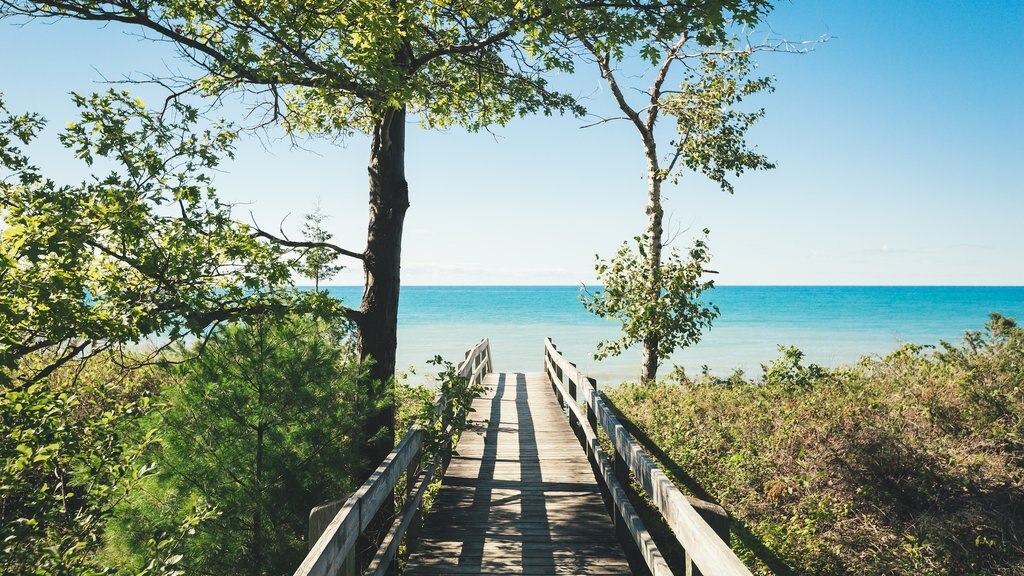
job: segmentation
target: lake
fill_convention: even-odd
[[[675,363],[695,375],[705,366],[722,377],[740,368],[751,378],[761,374],[760,365],[778,356],[778,345],[794,345],[805,351],[808,361],[831,367],[855,362],[864,354],[886,354],[903,343],[936,344],[940,339],[959,342],[964,330],[981,330],[991,311],[1024,320],[1024,287],[889,287],[835,286],[720,286],[707,293],[707,299],[719,307],[721,314],[699,344],[676,353],[660,370],[665,375]],[[414,368],[416,381],[433,370],[425,362],[437,353],[456,363],[467,348],[484,337],[490,338],[496,371],[540,371],[544,336],[550,336],[567,357],[600,383],[612,384],[639,377],[639,350],[631,350],[619,357],[597,362],[590,357],[598,340],[616,338],[618,324],[587,313],[578,300],[579,286],[407,286],[402,288],[399,322],[398,368]],[[329,292],[351,306],[358,306],[362,287],[328,287]]]

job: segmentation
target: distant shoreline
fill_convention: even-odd
[[[722,313],[698,345],[678,353],[664,365],[662,373],[667,375],[673,363],[682,365],[690,375],[699,373],[705,364],[714,375],[727,376],[739,367],[751,378],[760,375],[760,365],[778,357],[777,345],[795,345],[807,354],[807,361],[830,367],[855,363],[862,355],[886,354],[905,342],[934,346],[940,339],[958,343],[964,331],[981,329],[992,311],[1024,320],[1024,286],[731,286],[721,285],[708,293],[708,299],[718,305]],[[437,354],[456,361],[470,345],[485,337],[491,337],[496,369],[504,371],[540,371],[543,338],[549,336],[582,370],[606,384],[637,379],[640,356],[634,352],[598,363],[589,358],[599,340],[617,336],[618,324],[589,315],[578,302],[579,285],[538,286],[421,286],[404,287],[399,315],[398,367],[413,367],[419,378],[430,370],[425,361]],[[350,303],[358,302],[362,286],[331,286],[328,291]]]

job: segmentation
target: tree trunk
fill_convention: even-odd
[[[661,201],[661,178],[656,146],[653,137],[645,138],[645,155],[647,160],[648,200],[646,211],[648,218],[648,225],[645,239],[648,268],[648,289],[647,298],[652,305],[652,316],[649,326],[657,327],[659,323],[660,280],[663,230],[663,209]],[[645,383],[654,382],[657,375],[659,361],[657,353],[660,338],[657,331],[649,331],[643,340],[642,357],[641,382]]]
[[[368,467],[362,479],[369,476],[394,446],[394,417],[393,394],[397,339],[397,317],[399,304],[401,245],[404,220],[409,204],[408,186],[404,170],[405,125],[406,111],[404,107],[385,111],[374,127],[369,164],[369,216],[367,246],[364,256],[365,285],[360,312],[358,349],[361,360],[374,360],[368,376],[379,384],[385,406],[368,420],[368,430],[377,437],[368,445],[367,460]]]
[[[268,361],[268,346],[264,324],[258,328],[257,332],[259,356],[258,369],[255,380],[257,396],[256,401],[257,412],[255,457],[253,485],[255,496],[252,524],[251,558],[250,574],[260,574],[264,572],[263,560],[262,523],[263,506],[267,504],[263,481],[265,426],[264,416],[267,409],[264,392],[265,378],[264,370]]]
[[[659,339],[655,334],[647,337],[643,339],[641,374],[641,383],[652,383],[656,380],[658,365],[657,351]]]
[[[257,426],[257,434],[254,479],[256,498],[252,521],[253,538],[251,545],[251,574],[263,574],[265,567],[263,565],[262,518],[263,507],[267,502],[267,496],[264,492],[263,477],[264,443],[264,424],[261,420]],[[260,399],[257,404],[261,410],[265,408],[262,401],[262,385],[260,385]]]

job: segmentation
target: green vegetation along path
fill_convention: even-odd
[[[475,574],[631,574],[630,569],[618,541],[591,468],[556,399],[547,376],[541,373],[493,373],[484,378],[486,392],[474,402],[470,425],[462,435],[417,548],[406,566],[406,575]]]

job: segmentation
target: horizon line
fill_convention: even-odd
[[[1024,288],[1024,284],[733,284],[716,284],[715,287],[799,288]],[[402,288],[424,287],[429,288],[540,288],[581,287],[590,286],[597,287],[602,286],[597,284],[587,285],[581,284],[401,284]],[[320,284],[321,288],[364,288],[364,284]],[[312,288],[314,285],[302,284],[296,284],[296,288]]]

